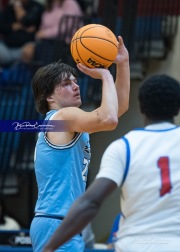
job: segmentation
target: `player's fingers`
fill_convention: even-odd
[[[108,69],[96,68],[90,68],[85,66],[80,63],[78,63],[77,66],[79,70],[93,78],[98,79],[102,79],[102,74],[103,76],[104,71],[109,71]]]
[[[118,36],[119,46],[120,47],[122,47],[124,44],[123,40],[121,36]]]
[[[96,73],[97,70],[96,69],[87,67],[80,63],[78,63],[77,66],[80,71],[92,77],[96,77],[94,76],[98,73]]]
[[[90,72],[87,70],[91,69],[87,67],[80,63],[78,63],[77,66],[77,68],[81,71],[85,73]]]

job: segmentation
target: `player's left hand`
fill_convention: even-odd
[[[115,59],[114,63],[117,64],[121,64],[121,63],[129,61],[129,54],[127,49],[124,44],[123,40],[121,36],[118,36],[119,43],[118,44],[118,53]]]

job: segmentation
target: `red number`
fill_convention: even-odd
[[[160,157],[158,161],[158,168],[160,168],[161,176],[162,185],[160,191],[160,195],[161,197],[165,195],[165,194],[170,192],[171,188],[172,188],[170,178],[169,159],[168,157],[167,157]]]

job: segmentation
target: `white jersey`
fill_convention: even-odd
[[[119,230],[117,234],[118,240],[116,243],[116,251],[127,252],[180,252],[180,128],[170,123],[161,123],[148,126],[142,129],[137,129],[129,132],[122,138],[113,142],[106,150],[102,158],[100,170],[96,178],[105,177],[111,179],[121,187],[120,203],[122,216],[121,215]]]

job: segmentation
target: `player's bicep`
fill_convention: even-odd
[[[105,122],[101,121],[98,115],[98,110],[94,110],[90,112],[87,112],[82,110],[78,108],[72,107],[67,107],[69,108],[64,108],[58,111],[54,117],[53,119],[56,120],[62,120],[64,121],[66,125],[67,131],[72,132],[86,132],[90,133],[95,132],[102,130],[105,124]]]

